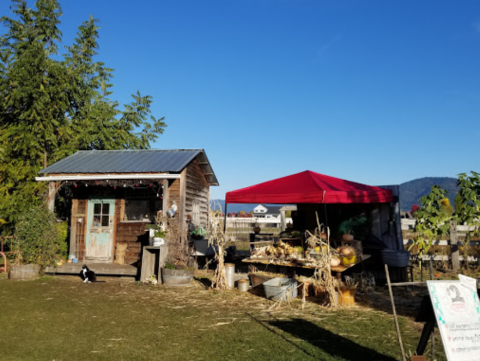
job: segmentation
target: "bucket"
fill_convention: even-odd
[[[238,290],[242,292],[247,292],[249,288],[249,280],[247,279],[242,279],[238,280]]]
[[[401,250],[400,250],[385,249],[381,251],[382,260],[384,264],[386,264],[391,267],[406,267],[409,265],[410,259],[410,252]]]
[[[263,285],[267,300],[268,299],[277,300],[287,300],[287,298],[291,300],[297,297],[298,293],[297,288],[297,283],[294,279],[286,278],[281,278],[277,277],[263,283]]]
[[[354,289],[341,288],[338,292],[338,304],[343,305],[354,305],[355,303],[356,288]]]
[[[231,289],[234,287],[235,277],[235,264],[231,263],[226,263],[225,266],[225,273],[227,281],[227,286],[230,290]]]

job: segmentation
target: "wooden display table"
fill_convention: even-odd
[[[282,263],[270,262],[269,258],[262,259],[264,258],[260,258],[254,259],[249,258],[242,260],[242,262],[254,264],[260,264],[277,266],[282,267],[301,268],[306,269],[310,269],[314,270],[316,267],[309,266],[295,265],[286,263]],[[345,271],[361,263],[372,256],[365,254],[357,257],[361,259],[354,264],[346,265],[332,266],[331,271],[336,273],[337,278],[341,278],[341,274]]]

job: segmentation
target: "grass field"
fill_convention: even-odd
[[[187,289],[181,289],[140,285],[128,280],[108,278],[106,283],[84,284],[77,278],[45,277],[39,280],[18,282],[0,279],[0,326],[2,330],[0,337],[1,360],[185,360],[350,360],[389,361],[401,359],[392,316],[388,311],[388,300],[383,292],[376,294],[372,299],[364,298],[360,305],[336,310],[324,308],[312,302],[307,302],[305,309],[301,311],[301,300],[295,300],[291,306],[286,305],[275,311],[267,312],[273,302],[249,293],[207,291],[200,282]],[[406,350],[413,351],[418,341],[422,325],[414,323],[409,315],[408,307],[404,309],[399,304],[400,312],[408,315],[399,317]],[[441,349],[441,344],[437,338],[437,349]]]

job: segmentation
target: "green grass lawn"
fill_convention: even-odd
[[[106,283],[84,284],[78,279],[49,277],[34,281],[15,282],[0,278],[0,351],[2,360],[191,360],[399,360],[400,355],[392,316],[387,312],[377,311],[367,305],[333,310],[321,307],[313,302],[307,302],[305,309],[301,311],[301,300],[294,301],[291,306],[286,305],[273,312],[267,312],[272,302],[248,293],[208,291],[198,283],[189,289],[143,286],[125,280],[109,278]],[[408,317],[401,316],[400,321],[406,351],[414,351],[420,334],[420,324],[416,324]],[[437,338],[437,350],[443,348]]]

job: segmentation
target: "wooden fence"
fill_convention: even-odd
[[[476,263],[480,261],[480,237],[471,237],[467,245],[467,233],[475,230],[475,227],[470,226],[458,225],[452,223],[450,229],[450,237],[439,239],[433,241],[428,253],[422,256],[422,260],[431,260],[451,265],[454,272],[459,270],[461,262]],[[412,254],[412,259],[417,259],[416,255],[417,251],[415,246],[413,246],[416,235],[413,230],[415,224],[415,220],[408,219],[402,221],[402,231],[404,247],[407,250],[411,248]]]
[[[254,217],[250,218],[232,217],[227,217],[227,232],[233,237],[235,241],[249,241],[249,235],[253,230],[254,226],[259,226],[262,233],[272,233],[277,237],[281,231],[281,221],[280,217],[270,218],[258,218]],[[291,222],[291,218],[286,218],[286,223]]]

